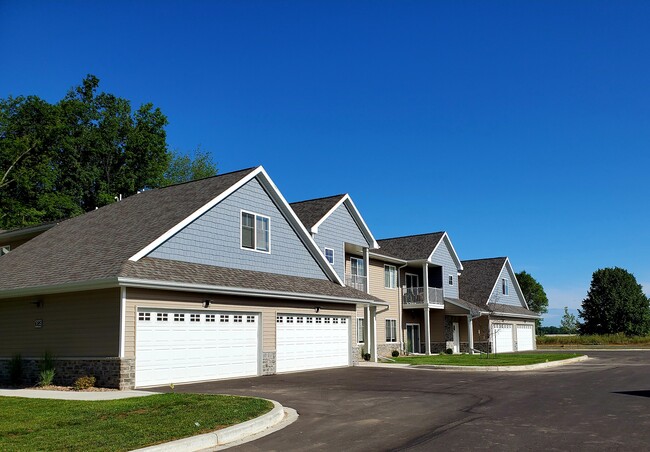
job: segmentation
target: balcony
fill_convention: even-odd
[[[403,287],[403,306],[405,309],[412,308],[424,308],[427,304],[425,288],[421,287],[408,287],[410,288]],[[444,309],[443,288],[436,288],[428,287],[428,307],[440,309]]]
[[[358,275],[346,274],[345,277],[345,285],[360,291],[365,292],[367,291],[367,277]]]

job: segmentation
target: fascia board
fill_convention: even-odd
[[[185,227],[230,195],[254,178],[263,171],[263,167],[259,166],[223,192],[201,207],[153,241],[128,259],[131,261],[137,261],[144,257]]]
[[[270,291],[254,289],[186,283],[181,283],[170,281],[162,281],[120,277],[118,280],[120,286],[135,288],[166,290],[238,296],[251,296],[265,298],[286,299],[306,301],[327,302],[347,304],[358,304],[374,306],[388,306],[388,303],[369,300],[357,299],[314,294],[310,294],[276,291]]]
[[[506,257],[506,263],[512,278],[515,289],[520,297],[521,300],[523,300],[525,308],[529,310],[529,307],[526,300],[522,290],[518,282],[516,275],[508,257]]]
[[[38,286],[16,289],[0,290],[0,299],[14,298],[61,293],[70,292],[75,292],[91,290],[95,290],[118,287],[118,278],[108,278],[95,280]]]
[[[370,245],[370,249],[376,249],[380,248],[369,228],[360,213],[350,196],[347,193],[344,198],[345,202],[348,206],[350,212],[357,223],[357,224],[361,226],[362,233],[366,236],[366,239]]]
[[[347,197],[348,198],[348,194],[345,194],[323,217],[315,224],[311,227],[311,233],[316,234],[318,233],[318,229],[321,224],[330,216],[332,215],[334,211],[336,211],[340,205],[344,203]]]
[[[378,260],[386,262],[401,264],[404,264],[409,263],[405,260],[375,253],[374,254],[371,250],[369,253],[369,257]]]
[[[311,235],[297,216],[277,187],[265,171],[263,167],[259,166],[259,179],[267,190],[267,192],[276,203],[294,229],[302,239],[303,243],[307,248],[313,257],[328,277],[342,286],[344,286],[344,282],[340,278],[334,269],[321,252],[318,246]]]

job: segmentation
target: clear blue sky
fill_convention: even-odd
[[[78,1],[42,2],[0,0],[0,97],[32,93],[54,102],[90,72],[101,79],[100,89],[132,100],[135,106],[151,101],[169,117],[168,142],[172,148],[189,151],[199,146],[212,152],[221,172],[263,164],[289,201],[349,192],[377,238],[447,230],[462,260],[508,255],[517,271],[526,269],[545,286],[552,310],[545,324],[557,324],[556,310],[579,307],[595,269],[614,265],[629,269],[650,293],[650,191],[648,183],[650,126],[650,1],[401,1],[397,2],[273,1]]]

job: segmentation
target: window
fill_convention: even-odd
[[[242,323],[243,320],[242,315],[234,315],[233,318],[233,322],[238,323]]]
[[[303,317],[297,317],[296,319],[296,323],[303,323]]]
[[[10,245],[3,245],[1,246],[0,247],[0,256],[2,256],[9,253],[11,249]]]
[[[394,319],[386,319],[386,342],[397,342],[396,333],[397,333],[396,320]]]
[[[151,316],[149,312],[140,312],[139,315],[139,321],[149,321],[151,320]]]
[[[247,318],[247,323],[254,323],[255,321],[255,317],[251,315],[249,315],[245,318]]]
[[[509,293],[508,280],[504,278],[502,280],[502,291],[503,295],[508,295]]]
[[[306,319],[306,323],[313,323],[313,318],[311,317],[307,317]]]
[[[220,321],[221,323],[225,323],[229,322],[229,315],[220,315]]]
[[[277,316],[276,319],[276,323],[283,323],[283,317],[281,316]]]
[[[317,325],[318,323],[322,323],[322,317],[316,317],[316,321]]]
[[[384,276],[385,288],[389,288],[392,289],[396,288],[397,284],[397,274],[396,267],[391,265],[384,265]]]
[[[350,258],[351,268],[351,274],[354,276],[365,276],[364,261],[365,260],[358,258],[352,257]]]
[[[216,320],[216,315],[214,314],[206,314],[205,317],[205,321],[208,322],[215,322]]]
[[[200,314],[190,314],[190,322],[200,322]]]
[[[264,216],[242,211],[241,222],[241,247],[243,248],[266,252],[270,252],[270,218]]]
[[[327,260],[330,264],[334,264],[334,250],[330,248],[325,248],[325,256]]]
[[[175,313],[174,316],[174,321],[177,322],[184,322],[185,318],[185,315],[183,314]]]
[[[453,285],[453,275],[449,275],[448,278],[448,283],[449,285]]]
[[[165,322],[168,321],[168,314],[166,313],[157,313],[157,321],[161,321]]]
[[[346,324],[346,319],[344,318],[341,319],[341,324]]]
[[[357,321],[357,342],[360,343],[364,343],[364,319],[362,318],[358,318]]]

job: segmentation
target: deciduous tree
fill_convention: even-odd
[[[522,291],[527,304],[530,310],[542,314],[548,312],[548,307],[549,301],[543,287],[535,278],[525,271],[522,271],[516,274],[517,281]],[[541,328],[541,318],[536,321],[536,329]]]

